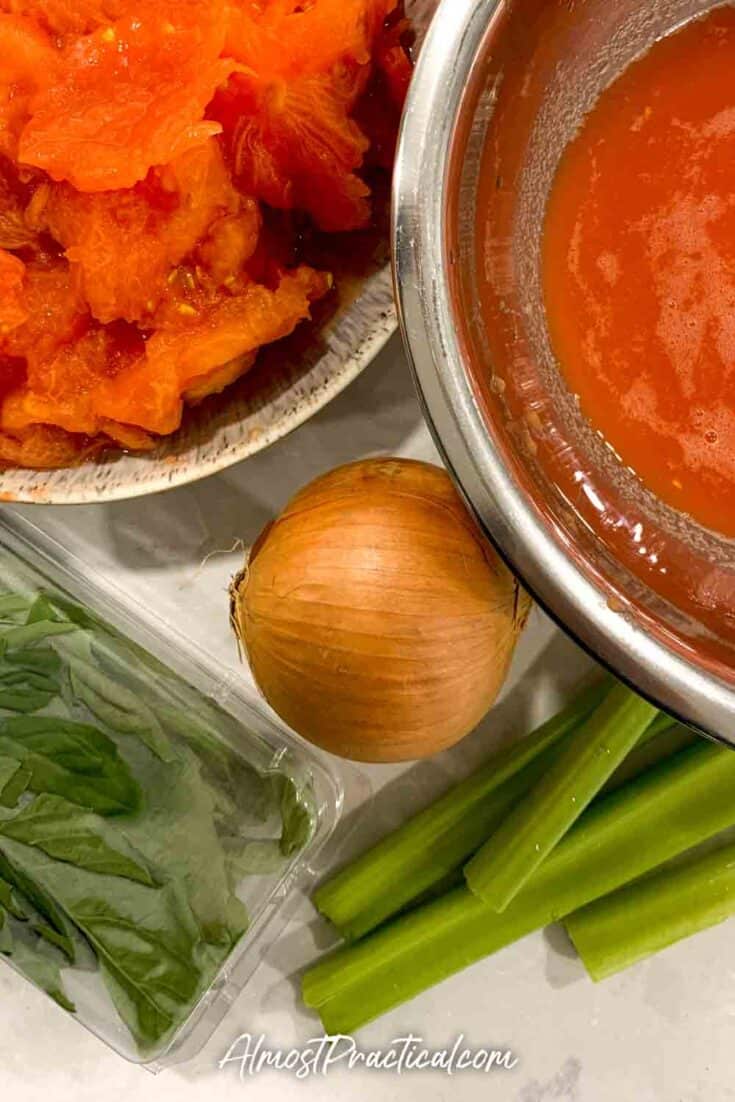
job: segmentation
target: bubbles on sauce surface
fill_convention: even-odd
[[[576,137],[563,154],[548,203],[543,246],[543,281],[551,343],[572,391],[579,396],[581,409],[614,451],[664,502],[691,515],[706,526],[735,537],[735,80],[735,8],[722,7],[655,44],[648,54],[631,65],[601,96]]]

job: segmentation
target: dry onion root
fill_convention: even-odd
[[[502,686],[518,637],[528,615],[530,600],[476,526],[446,473],[435,466],[409,460],[381,459],[355,463],[332,471],[301,490],[256,542],[246,569],[232,583],[232,620],[261,691],[281,718],[306,739],[335,754],[356,760],[380,762],[409,760],[434,754],[463,738],[488,711]]]

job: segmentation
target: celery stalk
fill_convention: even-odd
[[[396,883],[380,872],[376,874],[373,900],[351,918],[342,917],[338,925],[339,932],[345,940],[354,941],[380,925],[389,918],[426,897],[441,893],[448,880],[458,884],[463,881],[462,866],[467,857],[478,849],[500,824],[508,813],[526,794],[541,777],[553,759],[555,749],[550,747],[518,773],[510,777],[476,806],[472,806],[459,822],[430,841],[420,855],[409,857],[401,879]],[[321,898],[319,888],[313,898],[322,913],[336,921],[329,913],[331,904]]]
[[[647,729],[640,741],[640,746],[668,730],[677,725],[677,721],[664,712],[659,712]]]
[[[610,687],[610,680],[606,678],[581,691],[565,708],[530,735],[494,754],[482,768],[460,783],[316,889],[313,899],[316,906],[347,938],[361,936],[444,879],[484,842],[508,811],[549,766],[553,748],[594,710]]]
[[[576,821],[657,716],[657,709],[621,684],[616,684],[589,718],[570,735],[549,770],[507,817],[465,867],[465,878],[471,891],[498,911],[503,912]]]
[[[661,714],[648,728],[637,745],[626,757],[602,788],[601,794],[606,794],[617,789],[674,754],[700,741],[702,736],[682,724],[675,723]],[[658,720],[668,719],[668,726],[664,727]]]
[[[565,921],[567,931],[591,977],[596,982],[624,969],[680,940],[719,923],[735,914],[735,843],[730,843],[702,856],[698,855],[677,866],[661,870],[640,881],[625,887],[571,914]]]
[[[303,997],[306,1005],[317,1008],[327,1031],[348,1033],[465,967],[552,921],[556,921],[735,824],[735,753],[704,741],[670,758],[621,789],[594,803],[545,861],[505,912],[499,914],[463,886],[393,921],[356,944],[345,946],[316,964],[303,976]]]
[[[478,773],[451,789],[439,802],[418,814],[317,889],[313,901],[346,940],[356,940],[409,906],[420,903],[461,882],[461,864],[477,850],[500,824],[507,813],[549,769],[564,737],[573,727],[575,717],[581,723],[585,707],[590,712],[594,702],[599,702],[611,682],[603,681],[583,692],[561,714],[550,719],[541,729],[493,757]],[[673,739],[670,733],[676,722],[661,713],[643,734],[637,747],[614,773],[605,789],[617,787],[698,737],[678,726],[679,736]],[[519,772],[508,777],[502,763],[512,756]],[[499,777],[507,777],[478,801],[478,794],[485,785],[497,783]],[[454,812],[457,817],[449,826],[442,816]]]
[[[463,883],[462,863],[481,846],[500,824],[507,813],[546,772],[559,752],[559,746],[547,748],[534,762],[510,778],[475,809],[471,809],[453,829],[441,836],[427,853],[405,870],[404,878],[390,895],[378,894],[374,903],[340,928],[339,932],[345,940],[355,940],[374,929],[386,920],[412,906],[419,905]],[[649,769],[699,740],[701,736],[661,714],[646,730],[639,743],[610,777],[601,794],[614,791]]]

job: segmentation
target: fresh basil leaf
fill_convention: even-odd
[[[12,711],[17,713],[30,714],[40,711],[49,705],[56,694],[30,689],[19,688],[14,690],[0,690],[0,710]]]
[[[36,647],[32,649],[9,650],[3,656],[3,662],[13,666],[18,666],[24,669],[50,675],[56,675],[60,672],[62,663],[58,654],[50,647]]]
[[[73,928],[66,915],[51,895],[44,890],[33,877],[29,875],[12,861],[0,850],[0,879],[14,887],[21,896],[26,898],[36,910],[58,934],[60,946],[71,962],[75,961],[76,953]]]
[[[32,778],[32,771],[25,766],[21,765],[0,791],[0,806],[7,808],[13,808],[17,805],[20,798],[27,790]]]
[[[189,912],[182,912],[182,898],[172,885],[154,888],[116,877],[110,877],[70,867],[18,842],[1,837],[0,852],[15,867],[22,867],[24,872],[43,892],[56,899],[68,917],[82,932],[94,949],[118,1010],[143,1049],[150,1047],[158,1042],[187,1016],[201,989],[202,973],[194,964],[198,929]]]
[[[81,628],[89,630],[96,630],[103,629],[107,631],[112,631],[101,619],[79,604],[56,592],[44,590],[43,595],[56,612],[61,614],[64,618]]]
[[[0,756],[0,795],[21,767],[20,761],[14,758],[5,756]]]
[[[60,659],[48,648],[40,648],[38,658],[29,650],[14,651],[6,649],[0,659],[0,709],[26,713],[36,712],[48,706],[60,691],[60,684],[55,674],[60,667]]]
[[[70,655],[68,660],[73,690],[76,696],[106,728],[125,734],[137,736],[150,750],[164,762],[170,763],[176,760],[176,752],[154,713],[137,694],[112,680],[89,663]]]
[[[43,940],[63,952],[65,956],[69,956],[69,944],[70,940],[68,934],[61,934],[49,924],[40,919],[34,919],[30,921],[30,928]]]
[[[40,593],[33,602],[29,610],[26,620],[26,624],[33,624],[41,622],[58,622],[60,618],[45,595]]]
[[[85,966],[85,956],[88,962],[94,959],[89,948],[64,916],[61,921],[66,932],[60,933],[50,924],[27,897],[20,892],[17,887],[0,878],[0,910],[5,910],[16,920],[25,923],[40,937],[49,944],[62,951],[66,957],[73,960],[77,969]]]
[[[61,977],[62,957],[52,949],[47,949],[42,940],[33,931],[12,923],[6,916],[0,931],[0,953],[6,957],[18,972],[47,994],[60,1006],[69,1012],[74,1013],[76,1009],[73,1003],[66,995]]]
[[[211,789],[203,782],[197,758],[183,746],[176,761],[166,766],[141,743],[132,743],[126,754],[140,780],[143,796],[140,813],[125,818],[124,831],[127,839],[146,860],[154,875],[160,880],[175,879],[183,885],[191,908],[201,929],[204,940],[217,944],[231,944],[238,932],[229,929],[225,916],[230,890],[222,847],[214,824],[214,804]]]
[[[13,885],[5,880],[0,879],[0,906],[16,918],[23,921],[29,917],[29,911],[24,905]]]
[[[170,733],[184,740],[196,753],[203,767],[219,780],[228,779],[232,759],[234,755],[224,743],[213,734],[203,722],[191,716],[181,709],[165,704],[156,704],[156,712],[165,729]]]
[[[184,740],[195,754],[200,766],[202,777],[210,786],[215,804],[215,814],[223,834],[237,833],[243,825],[254,821],[265,822],[272,813],[274,806],[273,794],[269,779],[232,750],[206,721],[188,716],[182,709],[163,704],[156,704],[156,711],[165,729],[170,733]]]
[[[14,615],[26,612],[30,606],[30,602],[26,597],[12,593],[4,592],[0,594],[0,617],[4,617],[10,615]]]
[[[12,934],[9,919],[9,915],[0,902],[0,954],[8,955],[12,952],[13,942]]]
[[[32,645],[44,639],[77,631],[76,625],[66,622],[44,621],[38,621],[31,624],[22,625],[10,628],[3,636],[6,648],[24,648]]]
[[[29,688],[48,693],[54,694],[58,689],[58,682],[46,675],[27,670],[4,667],[0,665],[0,690],[13,689],[20,687]]]
[[[282,826],[280,842],[281,853],[288,856],[302,849],[313,835],[316,814],[311,798],[292,778],[283,773],[273,773],[270,778],[275,797],[278,801]]]
[[[154,887],[155,882],[149,871],[121,833],[100,817],[57,796],[40,795],[9,820],[0,821],[0,834],[41,850],[49,856],[91,871],[111,876],[123,877]]]
[[[57,759],[72,767],[82,768],[81,762],[87,763],[89,772],[102,772],[106,764],[121,762],[115,742],[97,727],[54,716],[43,717],[25,717],[0,719],[0,734],[30,744],[36,752],[48,754],[55,752]]]
[[[34,792],[58,795],[102,815],[112,815],[133,812],[140,806],[140,790],[112,740],[97,728],[54,717],[14,717],[0,721],[0,754],[19,760],[32,773],[28,786]]]
[[[155,706],[165,728],[183,738],[194,751],[202,766],[202,774],[212,786],[218,808],[219,831],[224,837],[236,835],[254,819],[265,821],[277,809],[281,819],[280,847],[282,855],[291,855],[304,847],[313,835],[316,819],[316,811],[308,785],[301,784],[287,773],[288,761],[282,761],[277,772],[267,771],[260,772],[232,750],[203,722],[188,716],[180,710],[164,704]]]

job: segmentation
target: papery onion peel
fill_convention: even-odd
[[[420,758],[447,748],[467,734],[488,711],[504,682],[515,645],[529,612],[530,599],[477,527],[445,471],[425,463],[396,459],[373,459],[338,468],[302,489],[255,543],[246,569],[232,583],[232,621],[262,692],[280,717],[302,736],[325,749],[354,760],[387,762]]]

